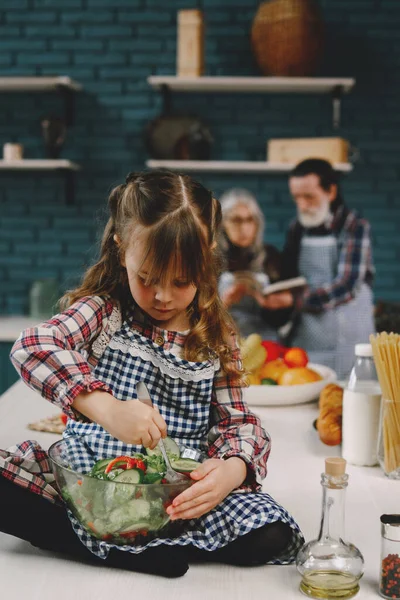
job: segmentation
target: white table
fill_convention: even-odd
[[[250,569],[218,565],[191,565],[187,574],[182,578],[174,580],[84,565],[65,558],[40,551],[15,538],[0,533],[0,599],[17,600],[28,596],[32,600],[85,600],[94,598],[100,600],[134,595],[135,598],[162,598],[166,600],[185,600],[263,598],[274,600],[298,600],[304,596],[298,590],[300,578],[294,566],[269,566]],[[267,407],[254,409],[261,417],[273,440],[268,476],[263,486],[295,516],[307,540],[317,537],[321,511],[321,497],[320,474],[323,470],[325,457],[339,454],[339,447],[331,448],[322,444],[312,426],[318,407],[313,403],[289,407]],[[363,552],[366,563],[358,599],[378,598],[378,580],[380,553],[380,514],[400,511],[400,482],[385,479],[379,468],[364,468],[348,466],[350,480],[347,492],[346,515],[346,538],[356,544]],[[58,437],[50,434],[31,431],[26,428],[27,423],[59,411],[26,387],[22,382],[18,382],[0,398],[0,447],[5,447],[28,438],[36,439],[46,448]]]
[[[9,342],[14,342],[19,336],[22,331],[30,327],[36,326],[40,321],[40,319],[22,315],[20,316],[0,316],[0,341]]]

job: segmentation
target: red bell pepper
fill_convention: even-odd
[[[144,472],[146,472],[146,465],[143,460],[137,459],[133,459],[135,462],[135,468],[142,470]]]
[[[146,466],[143,460],[134,458],[127,456],[119,456],[112,460],[107,466],[104,472],[107,474],[118,464],[118,468],[125,470],[128,470],[134,468],[141,469],[142,471],[146,471]]]
[[[119,536],[128,539],[133,539],[138,536],[143,535],[141,536],[146,536],[148,535],[148,531],[143,529],[143,530],[128,531],[128,532],[123,533],[119,533]]]

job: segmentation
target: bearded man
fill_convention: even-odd
[[[299,293],[284,292],[265,297],[265,309],[289,309],[290,316],[289,321],[290,327],[286,327],[286,344],[303,347],[308,353],[310,361],[327,365],[333,368],[341,379],[348,374],[354,361],[354,344],[369,342],[369,335],[375,331],[374,327],[372,286],[374,274],[369,223],[345,205],[338,184],[338,174],[327,161],[319,159],[307,159],[298,164],[289,175],[289,189],[297,208],[297,218],[290,224],[283,253],[283,279],[303,275],[309,285]]]

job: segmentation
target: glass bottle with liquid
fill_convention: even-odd
[[[318,539],[310,541],[303,546],[297,555],[296,562],[297,569],[302,576],[300,590],[306,595],[312,598],[352,598],[359,590],[359,581],[363,574],[364,566],[364,560],[360,551],[354,545],[344,541],[345,491],[348,484],[348,476],[345,472],[346,462],[343,458],[333,457],[325,459],[325,471],[321,476],[321,484],[323,489],[322,516]]]
[[[378,443],[381,397],[381,392],[373,357],[371,344],[356,344],[355,349],[355,362],[344,390],[343,397],[342,436],[342,456],[348,463],[360,466],[373,466],[378,464]]]

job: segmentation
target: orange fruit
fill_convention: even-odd
[[[274,360],[266,363],[258,372],[260,379],[272,379],[278,381],[279,377],[288,369],[288,367],[281,358]]]
[[[285,353],[283,358],[285,363],[289,368],[302,367],[306,367],[308,363],[308,357],[307,352],[303,349],[298,347],[294,347],[288,349]]]
[[[297,385],[315,382],[321,380],[322,378],[318,373],[313,370],[306,367],[299,367],[297,368],[290,368],[285,371],[281,375],[278,380],[278,385]]]

